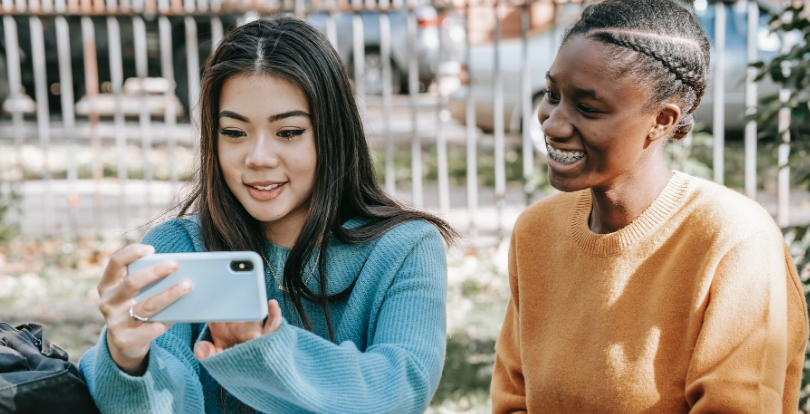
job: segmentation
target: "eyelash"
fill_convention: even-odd
[[[560,98],[552,92],[548,91],[547,93],[546,91],[546,96],[549,102],[553,104],[559,103]],[[601,112],[588,107],[580,105],[579,110],[586,114],[598,114]]]
[[[220,130],[220,134],[228,137],[232,139],[233,139],[239,138],[247,135],[244,132],[236,130]]]
[[[297,129],[293,130],[285,130],[279,131],[277,135],[282,138],[286,140],[291,140],[295,137],[300,135],[304,133],[306,131],[303,129]]]
[[[296,129],[294,130],[285,130],[279,131],[277,135],[283,139],[287,140],[291,140],[296,137],[304,133],[306,131],[303,129]],[[236,130],[220,130],[220,134],[228,137],[232,139],[240,138],[246,136],[244,132]]]

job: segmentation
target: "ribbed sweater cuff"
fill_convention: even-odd
[[[268,375],[267,369],[269,368],[275,376],[286,376],[284,372],[278,372],[278,368],[289,364],[273,364],[273,361],[289,361],[293,356],[291,350],[295,349],[297,338],[295,330],[284,319],[278,329],[274,332],[229,348],[205,359],[201,363],[224,387],[229,382],[236,380],[241,386],[250,385],[250,382]],[[207,325],[201,333],[200,339],[210,338],[210,332]],[[261,387],[261,383],[256,385]]]
[[[107,328],[105,327],[96,348],[93,374],[96,391],[94,398],[103,412],[124,412],[128,413],[139,412],[149,413],[153,412],[149,407],[172,407],[176,396],[171,393],[159,393],[154,390],[170,390],[174,389],[171,378],[160,369],[166,366],[165,362],[159,355],[159,351],[151,350],[148,355],[147,369],[143,376],[132,376],[121,370],[112,358],[107,343]]]

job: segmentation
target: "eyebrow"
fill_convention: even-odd
[[[290,111],[273,115],[269,117],[269,122],[275,122],[279,120],[288,118],[293,117],[304,117],[310,120],[310,115],[306,112],[298,110]],[[220,112],[219,118],[223,118],[223,117],[235,119],[246,123],[250,123],[250,120],[246,117],[240,114],[230,111],[225,110]]]
[[[592,99],[600,102],[605,103],[604,100],[597,96],[596,91],[592,89],[575,89],[576,94],[581,96],[588,97]],[[546,72],[546,78],[551,82],[555,84],[557,83],[555,79],[551,76],[549,72]]]
[[[299,110],[295,110],[273,115],[269,118],[269,122],[274,122],[283,119],[293,117],[302,117],[310,119],[310,115],[306,112]]]

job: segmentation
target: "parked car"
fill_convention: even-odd
[[[747,64],[746,44],[747,34],[747,11],[745,2],[739,2],[732,6],[727,6],[727,27],[725,57],[725,127],[728,132],[737,133],[744,130],[745,79]],[[531,72],[532,118],[532,138],[540,151],[544,150],[542,133],[536,116],[540,102],[544,95],[546,83],[545,75],[552,63],[565,32],[565,26],[579,16],[571,17],[573,9],[562,12],[562,23],[554,30],[549,30],[528,39]],[[493,85],[494,51],[492,45],[483,45],[472,50],[467,73],[475,102],[476,125],[486,131],[492,131],[494,127]],[[504,104],[504,123],[506,132],[520,132],[522,128],[522,108],[520,103],[521,73],[523,43],[519,39],[502,43],[500,51],[500,65],[502,77]],[[779,38],[769,33],[766,26],[770,16],[764,11],[760,14],[760,23],[758,31],[758,58],[763,61],[771,58],[781,49]],[[466,119],[466,100],[470,86],[463,86],[450,95],[449,106],[452,116],[463,123]],[[713,94],[710,80],[710,85],[695,115],[695,120],[710,129],[713,125]],[[710,39],[714,44],[714,8],[697,0],[695,13]],[[777,87],[768,79],[758,84],[759,97],[776,93]],[[770,5],[762,4],[762,10],[772,11]],[[580,7],[573,4],[566,7]]]
[[[453,14],[439,15],[434,7],[422,5],[415,9],[417,28],[417,53],[420,89],[425,89],[438,75],[457,75],[461,66],[458,62],[465,42],[465,33],[458,17]],[[392,85],[394,93],[406,92],[408,87],[407,10],[389,12],[391,36]],[[366,92],[372,94],[381,94],[382,67],[380,43],[379,12],[361,12],[364,30]],[[177,96],[182,104],[185,114],[189,114],[188,78],[185,25],[183,16],[168,16],[172,33],[173,65]],[[54,16],[42,16],[44,33],[46,73],[50,109],[57,113],[61,108],[58,62]],[[65,16],[68,22],[72,65],[74,98],[77,102],[86,94],[81,16]],[[34,71],[32,61],[31,30],[28,18],[16,18],[21,61],[22,86],[29,97],[35,98]],[[111,80],[107,16],[93,16],[100,90],[105,93],[104,85]],[[148,78],[161,78],[160,43],[157,15],[139,14],[146,26],[148,66]],[[353,75],[353,52],[352,13],[336,13],[337,51]],[[120,29],[124,80],[136,77],[134,39],[132,18],[117,16]],[[197,25],[200,71],[211,51],[211,17],[200,14],[193,17]],[[5,61],[6,49],[2,20],[0,20],[0,80],[0,103],[8,95],[8,80]],[[225,14],[220,17],[225,32],[245,20],[246,15]],[[322,31],[326,31],[326,12],[309,14],[306,20]],[[446,65],[438,67],[439,35],[444,43]]]
[[[458,76],[460,71],[466,35],[461,19],[454,13],[440,14],[431,6],[418,1],[419,6],[414,11],[417,25],[416,42],[419,88],[424,91],[439,76]],[[366,11],[359,13],[363,24],[364,44],[364,86],[367,94],[382,94],[382,71],[380,13]],[[408,92],[409,61],[408,52],[408,13],[404,10],[388,12],[390,25],[392,82],[392,90],[394,94]],[[335,13],[334,17],[337,35],[336,49],[349,70],[349,75],[354,76],[353,13]],[[306,20],[320,31],[326,33],[327,14],[323,11],[307,15]],[[440,37],[444,51],[443,66],[439,67]]]
[[[176,85],[176,93],[188,115],[188,73],[186,65],[186,40],[184,18],[180,16],[169,16],[172,35],[173,69]],[[61,88],[60,83],[56,38],[55,18],[51,16],[39,17],[43,25],[44,35],[46,77],[50,107],[52,111],[59,111],[61,106],[59,94]],[[84,54],[81,17],[68,14],[67,19],[69,31],[74,101],[78,101],[86,94],[84,64]],[[28,18],[16,18],[21,69],[21,82],[26,94],[35,99],[35,87],[31,37],[31,29]],[[91,16],[94,28],[98,75],[101,92],[109,92],[107,85],[111,81],[110,66],[110,48],[106,16]],[[160,43],[157,15],[141,14],[146,27],[146,37],[148,72],[148,77],[161,78]],[[133,23],[132,17],[116,17],[120,30],[123,80],[136,77]],[[202,66],[211,50],[211,18],[199,15],[194,17],[197,26],[199,57]],[[222,22],[225,30],[236,25],[236,16],[223,15]],[[6,41],[0,20],[0,55],[6,56]],[[7,78],[0,79],[0,90],[8,89]],[[0,102],[5,98],[1,95]],[[5,72],[5,66],[0,72]]]

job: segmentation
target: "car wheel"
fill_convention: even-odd
[[[10,93],[8,82],[7,68],[4,54],[0,54],[0,105],[5,100]]]

